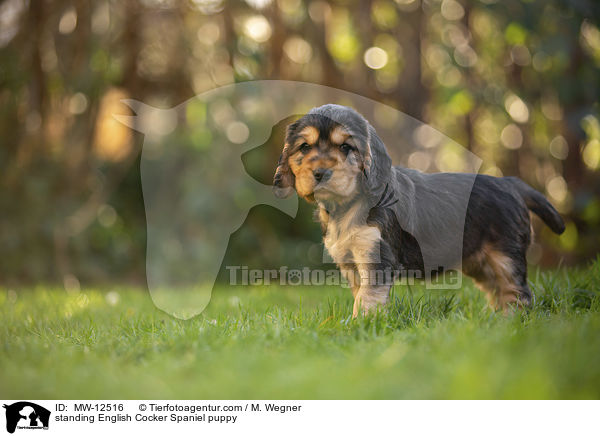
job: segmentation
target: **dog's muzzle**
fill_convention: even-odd
[[[332,170],[323,168],[318,168],[313,171],[313,175],[317,183],[321,183],[325,182],[330,179],[332,174]]]

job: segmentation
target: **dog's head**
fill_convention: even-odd
[[[391,160],[373,127],[359,113],[348,107],[330,104],[311,109],[305,116],[288,126],[284,146],[274,178],[275,194],[280,197],[286,197],[295,189],[298,195],[310,202],[317,200],[328,201],[342,204],[363,195],[376,191],[389,180],[391,168]]]

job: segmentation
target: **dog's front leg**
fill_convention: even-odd
[[[379,286],[375,285],[362,285],[355,296],[353,311],[353,317],[356,318],[360,314],[366,315],[367,313],[375,311],[379,307],[383,307],[388,301],[391,285],[384,285]]]
[[[352,291],[353,297],[357,297],[356,296],[359,291],[361,281],[360,276],[356,268],[356,265],[352,264],[343,264],[339,266],[342,275],[347,282]]]
[[[360,286],[354,296],[353,318],[361,313],[365,314],[387,303],[394,278],[394,258],[390,245],[382,239],[379,229],[369,226],[356,233],[353,237],[352,252],[360,280]]]

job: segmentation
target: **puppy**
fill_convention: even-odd
[[[316,216],[323,230],[324,245],[351,286],[354,298],[353,317],[372,310],[388,301],[390,288],[401,271],[415,271],[427,280],[449,269],[461,270],[472,278],[486,294],[491,307],[505,310],[514,305],[530,305],[532,295],[527,283],[526,254],[532,235],[529,211],[535,212],[556,234],[564,232],[564,222],[558,213],[542,195],[517,178],[458,173],[427,174],[393,165],[384,145],[373,128],[360,114],[348,107],[329,104],[314,109],[287,128],[285,143],[274,177],[274,193],[280,197],[288,196],[295,190],[300,197],[317,205]]]

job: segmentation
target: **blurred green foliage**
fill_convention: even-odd
[[[600,240],[600,29],[600,4],[592,0],[343,0],[335,1],[265,0],[229,1],[217,0],[47,1],[4,0],[0,2],[0,243],[0,283],[52,280],[77,288],[81,281],[143,281],[146,230],[139,171],[139,157],[143,137],[116,122],[111,115],[129,113],[119,99],[131,98],[162,107],[172,107],[199,93],[227,84],[256,79],[280,79],[305,81],[340,88],[383,102],[435,127],[483,159],[482,173],[519,176],[547,195],[567,219],[567,232],[558,238],[541,227],[529,258],[534,263],[579,262],[596,254]],[[320,257],[314,246],[319,240],[317,225],[310,223],[310,208],[303,204],[296,221],[267,207],[253,209],[245,226],[234,236],[227,259],[238,264],[260,263],[263,268],[280,260],[300,264]],[[415,156],[409,164],[424,171],[451,170],[457,151],[447,148],[432,163]],[[203,123],[210,115],[203,107],[190,106],[186,116],[191,123]],[[211,137],[190,137],[193,147],[210,148]],[[267,180],[272,176],[265,170],[255,178]]]

